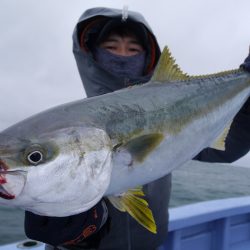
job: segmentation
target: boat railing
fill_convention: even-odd
[[[250,196],[246,197],[224,199],[202,202],[170,209],[170,213],[169,232],[167,242],[159,249],[174,250],[250,250]]]

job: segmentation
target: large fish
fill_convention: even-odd
[[[156,230],[151,212],[140,188],[137,187],[155,180],[169,173],[174,169],[191,159],[203,149],[212,146],[217,141],[217,146],[222,147],[226,135],[223,131],[229,126],[231,121],[250,95],[250,74],[239,69],[206,76],[191,77],[183,73],[174,62],[167,48],[163,52],[153,78],[148,83],[107,94],[62,105],[43,112],[25,120],[3,131],[0,136],[0,204],[18,207],[41,215],[54,216],[67,216],[85,211],[94,205],[104,196],[108,197],[115,206],[122,211],[128,211],[131,215],[152,232]]]

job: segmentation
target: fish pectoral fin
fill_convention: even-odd
[[[160,133],[154,133],[156,134],[152,134],[144,135],[140,136],[129,141],[124,144],[123,144],[119,147],[126,149],[131,155],[134,161],[135,160],[141,162],[160,144],[164,137],[164,135]]]
[[[162,82],[167,81],[186,80],[190,78],[187,74],[183,73],[181,69],[179,67],[175,62],[175,61],[171,55],[171,54],[167,46],[166,46],[163,51],[160,58],[158,63],[151,80],[154,81]]]
[[[232,122],[223,130],[223,131],[211,146],[211,148],[218,150],[225,151],[225,142],[231,126]]]
[[[108,198],[112,205],[122,212],[127,212],[140,224],[148,230],[153,233],[156,234],[157,230],[156,229],[156,225],[152,212],[148,206],[148,202],[143,198],[145,196],[142,190],[142,186],[137,188],[128,190],[127,192],[122,194],[118,196],[109,196]]]

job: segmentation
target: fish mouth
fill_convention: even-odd
[[[9,180],[8,175],[13,175],[17,176],[18,175],[22,175],[23,177],[23,172],[25,172],[26,171],[18,170],[8,170],[8,166],[1,160],[0,161],[0,198],[6,199],[7,200],[11,200],[15,198],[16,197],[13,193],[8,190],[9,189],[8,187],[9,185],[8,178]],[[21,178],[23,178],[22,176]]]
[[[6,180],[6,179],[4,175],[6,172],[6,170],[2,170],[1,168],[1,164],[0,167],[0,197],[7,200],[11,200],[15,198],[15,195],[11,194],[6,190],[4,189],[3,185],[8,182]]]
[[[15,195],[11,194],[4,189],[2,185],[0,187],[0,198],[6,199],[7,200],[11,200],[15,198]]]

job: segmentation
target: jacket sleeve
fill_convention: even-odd
[[[207,148],[200,152],[194,159],[195,160],[209,162],[231,163],[237,160],[246,154],[247,154],[250,149],[250,97],[238,113],[234,119],[225,142],[225,146],[226,150],[224,151],[216,150],[211,148]]]

